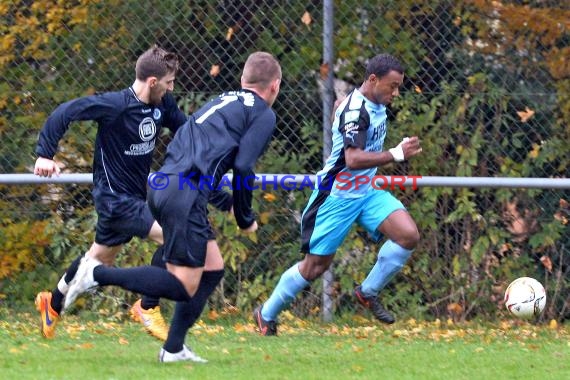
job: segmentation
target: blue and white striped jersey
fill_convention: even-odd
[[[378,152],[383,150],[383,144],[386,136],[387,122],[386,106],[379,104],[375,104],[362,95],[359,90],[355,89],[344,99],[335,112],[335,116],[332,128],[332,151],[322,170],[317,173],[318,188],[322,190],[329,189],[332,196],[343,198],[356,198],[364,196],[372,188],[370,182],[377,172],[377,167],[367,169],[353,170],[347,168],[345,160],[345,149],[349,147],[355,147],[371,152]],[[356,183],[356,176],[368,179],[368,183]]]

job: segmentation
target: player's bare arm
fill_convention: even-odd
[[[345,153],[346,166],[350,169],[365,169],[388,164],[388,163],[404,161],[422,152],[419,139],[416,135],[402,140],[398,146],[387,151],[377,152],[369,152],[357,147],[350,147],[346,148]]]

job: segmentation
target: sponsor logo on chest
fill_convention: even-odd
[[[157,128],[155,122],[153,118],[157,115],[158,110],[158,117],[160,117],[160,111],[156,108],[152,118],[150,117],[145,117],[140,123],[138,128],[139,136],[143,143],[135,143],[130,145],[129,149],[124,152],[127,155],[131,156],[144,155],[152,153],[155,147],[155,139]]]
[[[148,141],[154,139],[154,138],[156,134],[156,125],[153,119],[154,118],[146,117],[140,122],[139,127],[139,135],[142,141]]]

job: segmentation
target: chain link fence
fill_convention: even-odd
[[[279,124],[270,148],[256,168],[258,173],[313,173],[319,170],[330,146],[330,114],[332,103],[362,82],[366,60],[377,53],[388,52],[399,57],[406,66],[406,78],[399,99],[390,107],[387,146],[408,135],[420,135],[424,151],[420,159],[380,168],[380,173],[397,175],[567,178],[569,161],[570,79],[570,6],[556,1],[500,2],[470,0],[386,1],[284,1],[166,0],[159,2],[80,0],[70,2],[15,0],[0,4],[0,72],[5,80],[0,83],[0,173],[30,173],[35,162],[34,147],[42,122],[57,105],[74,97],[125,88],[132,84],[136,57],[154,43],[178,53],[182,60],[174,91],[181,107],[187,114],[221,91],[239,88],[240,70],[248,54],[255,50],[269,51],[279,59],[283,68],[282,91],[274,106]],[[569,193],[567,189],[441,188],[395,190],[421,228],[422,242],[402,271],[382,294],[383,302],[400,317],[471,319],[485,316],[505,317],[502,295],[508,283],[519,276],[534,276],[546,286],[549,299],[543,318],[565,320],[570,315],[569,276]],[[1,220],[0,303],[12,306],[29,305],[36,292],[53,287],[69,263],[88,248],[94,236],[95,216],[88,184],[50,184],[0,185]],[[283,271],[299,259],[299,217],[311,191],[305,190],[263,189],[256,192],[254,204],[261,227],[254,237],[238,235],[234,221],[213,210],[211,216],[228,269],[222,285],[210,302],[211,309],[247,311],[269,295]],[[338,252],[326,292],[332,302],[326,312],[339,316],[357,311],[350,292],[374,264],[379,247],[356,227]],[[90,173],[96,124],[74,123],[61,143],[56,158],[65,168],[64,173]],[[319,279],[291,306],[298,316],[321,315],[323,286]],[[155,245],[135,238],[119,256],[118,266],[148,263]],[[90,308],[111,301],[116,308],[132,302],[135,296],[116,289],[105,289]],[[166,132],[157,147],[154,169],[158,168],[170,137]]]

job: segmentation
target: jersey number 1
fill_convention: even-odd
[[[197,119],[196,118],[196,123],[198,124],[202,124],[207,118],[217,110],[238,99],[239,98],[235,95],[227,95],[222,97],[222,101],[218,104],[214,106],[213,106]]]

